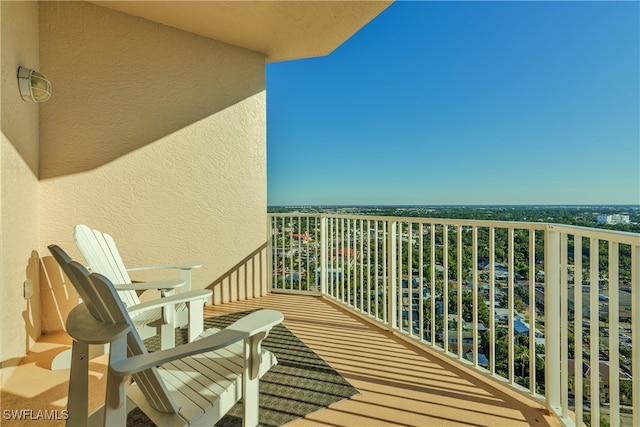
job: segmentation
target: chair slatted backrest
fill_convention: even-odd
[[[127,354],[131,356],[148,353],[146,348],[133,324],[125,307],[108,278],[98,273],[91,274],[80,264],[72,260],[62,249],[55,245],[50,245],[49,249],[82,298],[92,316],[99,321],[106,323],[127,323],[130,327],[130,331],[127,336]],[[178,413],[178,408],[168,391],[156,368],[151,368],[134,375],[134,379],[152,407],[162,412],[169,413]]]
[[[127,284],[132,283],[113,238],[109,235],[93,229],[83,224],[78,224],[74,230],[74,239],[78,248],[88,263],[90,268],[93,272],[101,274],[109,279],[112,283],[123,284]],[[126,306],[129,307],[141,303],[135,291],[117,291]]]

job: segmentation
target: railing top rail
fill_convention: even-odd
[[[518,229],[532,229],[544,230],[547,224],[538,222],[526,222],[508,221],[486,220],[460,219],[440,218],[414,217],[390,216],[365,215],[347,214],[308,213],[268,213],[268,216],[287,217],[306,217],[327,218],[350,219],[356,219],[386,221],[425,223],[441,225],[480,226],[488,227],[513,228],[515,223]]]
[[[640,245],[640,234],[636,233],[586,227],[551,223],[508,221],[463,219],[433,218],[389,216],[343,214],[312,213],[269,213],[268,217],[305,217],[351,219],[364,220],[392,221],[442,225],[506,228],[543,231],[548,230],[562,232],[573,235],[604,240],[610,240],[625,244],[634,245]]]
[[[634,246],[640,246],[640,234],[636,233],[586,227],[558,224],[546,224],[550,231],[555,231],[583,237],[594,238],[602,240],[611,240],[619,243],[628,244]]]

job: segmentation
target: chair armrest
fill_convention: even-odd
[[[196,290],[182,293],[141,303],[127,308],[128,313],[132,316],[141,312],[156,308],[163,308],[169,306],[174,306],[181,303],[186,303],[200,300],[204,301],[212,295],[212,291],[207,289],[202,290]]]
[[[196,263],[186,263],[184,264],[173,264],[157,265],[143,266],[127,268],[127,271],[135,271],[154,270],[171,269],[190,270],[202,267],[202,264]]]
[[[193,263],[191,264],[172,264],[158,265],[135,267],[126,270],[131,272],[136,271],[153,270],[166,269],[175,269],[180,270],[180,277],[185,283],[182,291],[191,291],[191,277],[193,269],[201,267],[203,264]]]
[[[248,334],[252,336],[265,331],[269,331],[274,326],[281,323],[284,319],[284,315],[279,311],[268,309],[261,309],[244,316],[224,329],[234,330]]]
[[[274,310],[263,309],[249,314],[226,328],[212,335],[196,341],[169,349],[130,357],[122,361],[111,364],[110,371],[117,376],[125,376],[134,374],[149,368],[161,365],[174,360],[223,348],[236,342],[250,337],[261,332],[268,331],[274,326],[282,322],[284,317],[282,313]]]
[[[115,323],[111,324],[99,321],[92,316],[87,308],[86,304],[82,303],[72,310],[69,314],[66,321],[66,329],[68,334],[75,340],[89,344],[102,344],[111,343],[123,335],[129,332],[131,326],[126,323]]]
[[[168,289],[175,289],[180,287],[184,285],[185,281],[180,279],[175,279],[171,280],[166,280],[150,282],[140,282],[124,284],[113,284],[114,288],[118,291],[129,290],[144,290],[159,289],[163,290]]]

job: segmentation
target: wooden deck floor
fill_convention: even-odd
[[[285,294],[272,294],[266,297],[205,308],[205,317],[258,308],[272,308],[284,312],[286,326],[360,391],[360,394],[295,421],[290,426],[461,426],[560,426],[560,421],[539,405],[505,387],[494,387],[468,369],[429,351],[420,349],[319,297]],[[53,371],[49,369],[52,357],[69,345],[69,339],[63,334],[43,335],[32,351],[3,386],[0,406],[1,410],[56,410],[60,413],[65,409],[69,370]],[[91,362],[90,367],[92,371],[90,405],[97,406],[104,392],[104,356]],[[10,421],[3,419],[1,425],[43,425],[41,421]],[[64,421],[46,421],[47,425],[64,425]]]
[[[426,426],[552,426],[561,425],[560,421],[540,406],[504,387],[494,388],[467,369],[407,343],[392,334],[362,320],[320,297],[285,294],[273,294],[256,300],[238,302],[207,308],[207,315],[213,315],[262,307],[277,309],[284,313],[286,326],[362,393],[290,424],[294,426],[328,425],[333,426],[374,426],[379,425]]]

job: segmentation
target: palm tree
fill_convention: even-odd
[[[528,347],[527,347],[522,346],[520,352],[518,356],[518,359],[521,363],[521,377],[524,377],[525,361],[529,361],[529,351]]]

